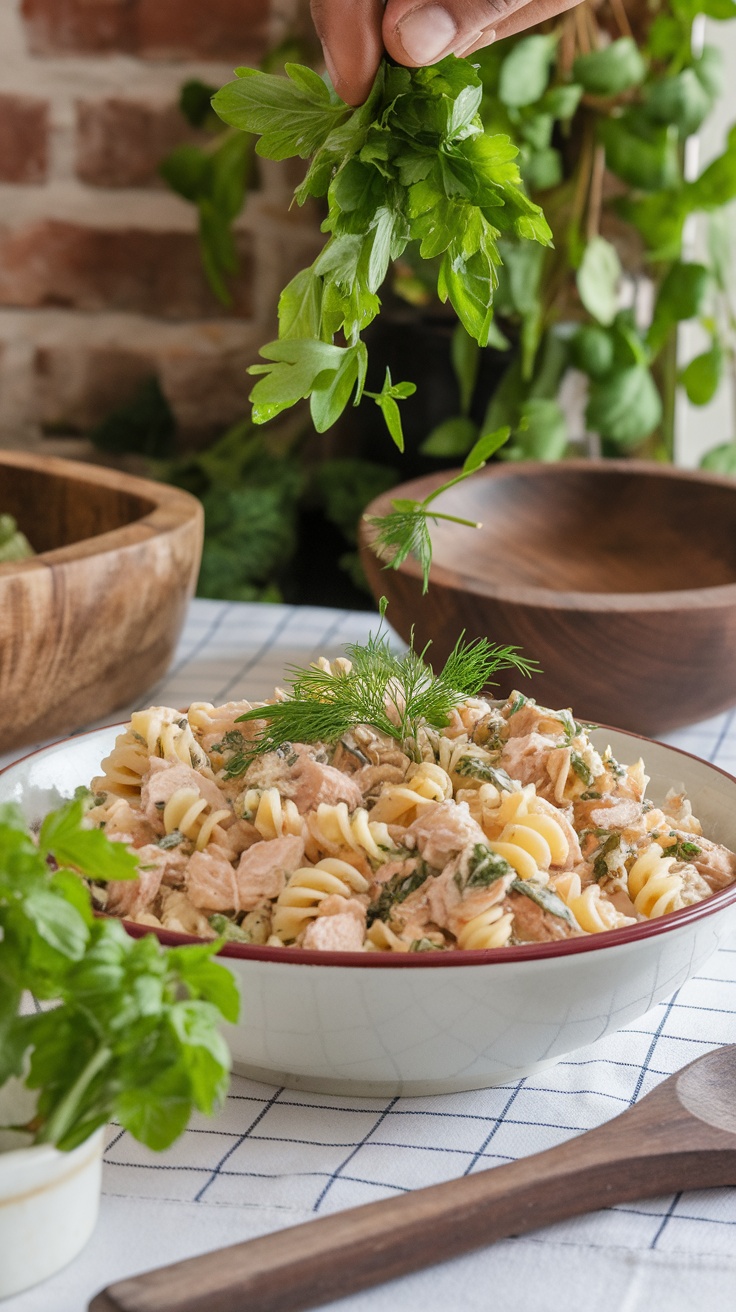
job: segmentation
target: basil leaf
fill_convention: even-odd
[[[501,65],[498,87],[499,98],[507,107],[520,107],[530,105],[538,101],[546,90],[549,79],[550,66],[555,54],[557,40],[555,36],[532,35],[523,38],[515,44]]]
[[[592,384],[586,414],[586,422],[589,428],[625,448],[635,445],[651,433],[660,421],[662,413],[661,398],[650,372],[645,365],[635,364]]]
[[[609,97],[618,95],[632,87],[640,85],[645,78],[647,69],[646,63],[632,37],[621,37],[603,49],[579,56],[575,60],[573,66],[573,78],[590,94]]]
[[[575,334],[570,343],[570,352],[573,364],[580,370],[592,378],[599,379],[605,376],[612,368],[614,361],[614,343],[611,335],[602,328],[595,325],[585,325]]]
[[[479,427],[470,419],[459,415],[444,421],[431,431],[419,448],[423,455],[442,457],[464,456],[477,440]]]
[[[717,342],[711,349],[695,357],[680,373],[679,380],[685,389],[688,398],[691,403],[699,406],[708,404],[713,398],[718,388],[723,372],[724,357],[722,349]]]
[[[648,344],[655,352],[663,343],[674,323],[696,317],[702,311],[712,278],[707,267],[700,263],[676,261],[668,272],[658,292],[653,318],[647,337]]]
[[[546,886],[539,885],[527,880],[515,879],[510,886],[510,891],[522,894],[532,900],[544,911],[562,919],[574,929],[580,929],[570,909],[557,894]]]
[[[729,442],[712,449],[703,456],[700,463],[702,468],[710,472],[732,476],[736,476],[736,442]]]
[[[558,402],[550,399],[530,397],[522,406],[520,421],[514,436],[513,451],[508,453],[506,458],[551,461],[559,460],[566,450],[568,442],[567,421]]]
[[[612,323],[616,314],[618,303],[618,289],[622,272],[620,261],[615,248],[602,237],[595,237],[587,244],[577,276],[577,288],[584,306],[597,321],[606,326]]]
[[[123,843],[110,842],[101,830],[80,828],[84,810],[84,803],[80,799],[71,802],[48,815],[42,824],[39,839],[39,849],[45,855],[52,855],[59,864],[71,866],[90,879],[132,879],[137,877],[138,859]]]

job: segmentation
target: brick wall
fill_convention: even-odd
[[[197,441],[243,415],[251,382],[244,371],[273,330],[277,294],[286,279],[313,257],[319,241],[315,216],[287,210],[291,187],[287,166],[264,165],[237,229],[241,266],[231,311],[224,311],[208,287],[200,266],[193,208],[167,191],[156,175],[158,163],[173,146],[196,137],[176,109],[179,86],[190,77],[221,86],[237,64],[253,62],[305,17],[301,0],[0,0],[0,445],[73,452],[85,448],[77,436],[130,398],[143,378],[156,374],[178,421],[183,442]]]

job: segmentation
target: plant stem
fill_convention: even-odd
[[[661,445],[670,463],[674,463],[675,453],[675,425],[677,374],[677,330],[672,329],[662,351],[659,362],[663,411],[661,427]]]
[[[424,512],[427,516],[433,519],[440,519],[461,525],[478,529],[482,527],[481,523],[456,516],[439,512],[433,510]]]
[[[36,1136],[36,1143],[58,1143],[65,1135],[73,1123],[79,1105],[87,1089],[95,1077],[111,1059],[112,1051],[107,1047],[103,1046],[94,1053],[73,1084]]]

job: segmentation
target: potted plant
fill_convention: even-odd
[[[237,1019],[238,993],[231,973],[211,959],[218,943],[165,950],[152,934],[133,940],[117,920],[94,917],[86,880],[139,878],[138,857],[97,830],[83,828],[84,800],[80,798],[47,815],[35,840],[14,805],[0,807],[0,1253],[0,1298],[7,1297],[55,1273],[78,1253],[92,1233],[98,1210],[104,1125],[112,1118],[144,1144],[156,1150],[165,1149],[184,1129],[194,1108],[210,1114],[225,1096],[230,1065],[229,1050],[217,1027],[222,1019]],[[30,994],[37,1008],[25,1006]]]

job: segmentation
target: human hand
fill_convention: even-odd
[[[323,46],[326,64],[337,93],[349,104],[360,105],[367,96],[384,52],[404,66],[417,67],[434,63],[450,53],[465,56],[502,37],[508,36],[555,16],[576,4],[580,0],[388,0],[384,7],[384,0],[311,0],[312,17]]]

